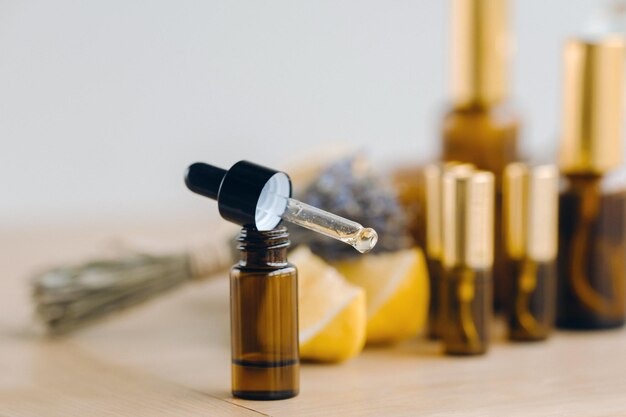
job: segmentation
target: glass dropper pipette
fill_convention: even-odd
[[[219,212],[225,219],[240,225],[254,225],[259,231],[267,231],[273,229],[283,220],[306,228],[350,245],[362,253],[368,252],[376,245],[378,238],[376,231],[370,228],[365,228],[360,224],[291,198],[291,183],[287,174],[245,161],[240,161],[227,171],[204,163],[195,163],[189,167],[185,179],[188,188],[194,192],[218,201]]]
[[[343,242],[352,246],[361,253],[365,253],[373,249],[377,242],[378,238],[377,232],[371,228],[365,228],[360,224],[323,210],[291,198],[287,198],[287,202],[286,209],[282,215],[282,219],[314,231]]]

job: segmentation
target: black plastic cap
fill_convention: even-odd
[[[188,167],[185,177],[186,186],[193,192],[215,200],[217,200],[220,187],[223,180],[227,172],[226,170],[203,163],[194,163]]]
[[[262,191],[266,184],[278,171],[268,168],[246,161],[240,161],[231,167],[224,178],[218,197],[219,211],[223,218],[237,224],[244,226],[256,226],[256,210],[258,201]]]
[[[270,179],[281,171],[275,170],[246,161],[239,161],[227,171],[210,165],[199,163],[189,166],[185,180],[187,187],[194,192],[218,201],[219,214],[225,219],[241,226],[256,226],[256,209],[263,189]],[[290,188],[288,196],[292,194]]]

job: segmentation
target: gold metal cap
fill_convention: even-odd
[[[452,80],[451,78],[453,100],[457,106],[473,104],[493,105],[507,98],[508,90],[507,69],[510,46],[508,30],[508,0],[453,0],[452,17]]]
[[[552,165],[545,165],[530,167],[522,163],[515,163],[507,166],[504,175],[504,230],[506,249],[509,257],[517,260],[527,258],[541,262],[554,260],[557,254],[559,173],[556,167]]]
[[[442,196],[443,176],[445,172],[454,172],[473,171],[474,165],[452,161],[441,163],[427,165],[424,170],[425,186],[425,190],[426,196],[425,200],[426,226],[426,254],[429,258],[440,260],[442,256],[443,249],[442,238],[442,208],[443,200]]]
[[[614,36],[595,41],[578,39],[567,41],[564,52],[563,131],[560,153],[560,169],[566,173],[604,173],[620,165],[622,161],[622,140],[624,79],[624,40]]]
[[[484,171],[467,171],[455,172],[444,173],[443,186],[443,262],[446,267],[465,266],[476,269],[490,268],[493,264],[494,240],[494,174]]]

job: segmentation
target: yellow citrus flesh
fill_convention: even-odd
[[[303,360],[326,362],[339,362],[352,358],[361,352],[365,343],[366,327],[366,302],[364,290],[347,282],[337,270],[312,253],[305,247],[299,247],[289,255],[289,261],[297,267],[298,271],[300,350],[300,355]]]
[[[337,263],[336,267],[351,283],[363,287],[366,291],[368,303],[367,308],[367,342],[373,344],[381,344],[392,343],[414,337],[423,329],[428,314],[429,292],[428,274],[422,252],[418,249],[409,249],[392,253],[365,256],[354,260]]]

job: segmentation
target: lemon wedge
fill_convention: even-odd
[[[391,343],[414,337],[423,329],[427,318],[429,298],[429,288],[428,275],[423,255],[420,249],[415,248],[395,252],[359,257],[353,260],[340,262],[334,265],[350,282],[365,289],[367,296],[367,343],[376,344]]]
[[[301,246],[289,254],[289,262],[295,265],[298,270],[300,355],[302,359],[323,362],[341,362],[356,356],[364,348],[366,331],[366,302],[364,290],[347,282],[337,270],[315,255],[307,247]]]

